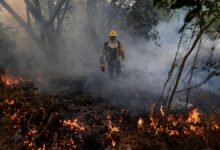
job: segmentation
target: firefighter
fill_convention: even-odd
[[[123,48],[121,42],[118,40],[117,39],[118,34],[117,33],[115,30],[111,30],[108,35],[109,37],[109,41],[107,42],[105,42],[104,46],[103,53],[100,59],[101,69],[103,71],[105,71],[105,62],[107,63],[108,73],[109,73],[109,77],[113,79],[113,78],[117,79],[119,78],[121,73],[122,61],[126,60],[125,59],[125,56]]]

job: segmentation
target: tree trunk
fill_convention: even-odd
[[[45,50],[46,48],[42,43],[42,42],[37,36],[34,32],[31,26],[24,21],[9,5],[3,0],[0,0],[0,4],[11,14],[14,18],[25,30],[31,37],[34,41],[41,49]]]
[[[180,80],[182,76],[183,71],[185,67],[186,62],[193,51],[199,42],[199,41],[201,38],[203,34],[207,29],[208,28],[210,27],[217,18],[217,17],[215,18],[208,24],[204,27],[201,29],[200,27],[200,30],[193,43],[192,44],[191,48],[189,50],[184,57],[181,63],[180,67],[178,71],[177,77],[175,81],[174,87],[172,91],[168,100],[168,104],[166,114],[164,118],[166,119],[164,120],[167,120],[173,99],[174,96],[178,87]]]
[[[49,18],[47,21],[44,17],[42,13],[41,2],[43,1],[37,0],[32,1],[28,0],[24,0],[24,1],[26,5],[27,19],[27,23],[11,8],[9,4],[7,4],[4,0],[0,0],[0,3],[14,18],[25,30],[31,37],[39,46],[40,48],[44,50],[46,56],[51,60],[56,62],[58,59],[58,51],[62,46],[63,42],[62,41],[62,31],[61,29],[63,20],[67,11],[68,5],[70,0],[61,0],[57,2],[57,4],[56,5],[54,0],[49,0],[47,1],[48,7],[48,12]],[[40,27],[40,37],[37,36],[34,32],[32,26],[31,28],[31,23],[30,14],[31,14],[39,25]]]

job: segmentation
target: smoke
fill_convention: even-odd
[[[121,14],[112,15],[113,11],[115,11],[106,6],[105,2],[96,8],[97,13],[91,16],[86,6],[85,2],[75,2],[70,14],[64,23],[65,25],[63,33],[63,38],[66,44],[64,48],[59,50],[60,61],[57,63],[52,63],[48,61],[44,54],[39,48],[22,29],[21,27],[17,28],[19,30],[18,35],[14,37],[17,45],[16,50],[16,57],[17,61],[16,70],[20,70],[18,72],[35,78],[42,77],[49,82],[37,86],[47,90],[64,90],[75,87],[73,85],[69,86],[66,82],[70,82],[79,79],[83,81],[83,90],[91,92],[108,101],[135,109],[148,109],[160,94],[164,83],[167,77],[169,69],[177,49],[180,36],[178,33],[179,27],[183,24],[182,19],[178,15],[168,22],[161,21],[157,27],[160,39],[156,41],[148,41],[143,37],[133,37],[126,31],[121,28],[121,25],[126,26],[126,22]],[[107,34],[110,29],[116,29],[119,33],[118,40],[122,41],[126,56],[125,66],[122,70],[122,78],[118,81],[110,81],[107,76],[107,72],[103,73],[100,71],[99,64],[99,58],[104,45],[104,42],[108,40]],[[50,82],[59,79],[66,79],[58,83]],[[17,12],[20,11],[21,7],[14,8]],[[108,20],[110,14],[115,18]],[[179,51],[183,52],[183,48]],[[4,14],[4,17],[9,16]],[[4,22],[11,22],[8,20]]]

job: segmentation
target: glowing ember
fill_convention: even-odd
[[[45,143],[42,148],[38,148],[38,150],[46,150],[46,148]]]
[[[169,130],[168,133],[169,131],[169,135],[179,135],[179,132],[176,130]]]
[[[150,113],[150,126],[155,129],[157,128],[157,120],[154,118],[153,113]]]
[[[116,145],[116,143],[113,139],[112,141],[112,146],[115,147]]]
[[[115,147],[116,145],[116,141],[113,139],[112,134],[115,132],[119,132],[120,131],[119,128],[116,127],[112,125],[112,122],[109,115],[107,119],[108,119],[108,121],[109,134],[108,135],[109,137],[112,141],[112,146]]]
[[[36,129],[32,129],[27,133],[30,135],[36,135],[37,134],[37,130]]]
[[[114,127],[111,125],[109,125],[110,131],[110,133],[115,132],[119,132],[120,131],[119,128],[115,127]]]
[[[18,115],[19,117],[20,110],[17,110],[14,114],[10,116],[10,118],[12,121],[19,118]]]
[[[196,124],[201,122],[199,110],[197,108],[191,109],[193,110],[189,113],[189,117],[188,118],[184,118],[181,114],[177,119],[174,115],[170,114],[167,119],[167,123],[166,127],[162,125],[159,124],[159,119],[156,118],[153,111],[154,105],[153,105],[149,116],[150,120],[150,126],[155,132],[157,134],[164,132],[165,132],[170,135],[180,135],[179,131],[177,129],[173,129],[179,126],[177,125],[180,124],[186,124],[186,128],[185,126],[182,130],[184,134],[189,135],[191,134],[202,135],[200,136],[204,135],[205,130],[203,129],[205,128]],[[211,125],[211,129],[214,130],[220,129],[219,128],[219,127],[216,123],[212,123]],[[162,105],[160,108],[160,112],[162,116],[165,116]]]
[[[13,105],[14,104],[14,100],[7,98],[6,100],[5,98],[5,103],[7,103],[9,105]]]
[[[139,118],[138,123],[138,128],[143,128],[144,122],[142,118]]]
[[[25,145],[30,149],[36,149],[34,147],[34,143],[30,141],[27,139],[25,141],[24,139],[24,143],[23,141],[24,145]]]
[[[79,125],[78,120],[79,119],[75,119],[72,121],[69,119],[65,120],[64,119],[63,124],[64,126],[68,126],[72,129],[76,129],[75,128],[80,130],[83,131],[85,130],[85,127]]]
[[[108,126],[110,130],[110,133],[115,132],[119,132],[119,128],[115,127],[112,125],[112,121],[110,119],[109,122]]]
[[[18,84],[24,81],[23,80],[22,78],[13,78],[12,76],[6,75],[8,76],[2,76],[1,78],[2,80],[5,84],[6,85],[10,86]]]
[[[170,114],[167,119],[170,123],[171,122],[175,121],[175,119],[174,115]]]
[[[219,125],[218,125],[214,123],[211,128],[213,129],[211,130],[216,130],[220,129]]]

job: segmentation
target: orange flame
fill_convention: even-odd
[[[200,122],[200,114],[198,109],[196,108],[194,108],[190,113],[190,114],[187,120],[188,123],[196,123]]]
[[[6,100],[5,98],[5,103],[7,103],[9,105],[13,105],[15,101],[11,99],[7,98]]]
[[[157,121],[154,117],[152,113],[150,115],[150,126],[154,128],[155,130],[157,127]]]
[[[219,125],[215,123],[211,125],[213,126],[211,128],[212,130],[216,130],[220,129]]]
[[[179,135],[179,132],[176,130],[169,130],[169,135]]]
[[[10,86],[16,85],[21,83],[24,82],[24,79],[20,78],[15,78],[11,76],[7,75],[6,76],[2,76],[1,78],[5,85]]]
[[[64,126],[68,126],[72,129],[75,129],[76,128],[82,131],[85,131],[85,127],[79,125],[78,120],[79,119],[75,119],[72,121],[69,119],[65,120],[64,119],[63,124]]]
[[[42,148],[38,148],[37,150],[46,150],[46,148],[45,143]]]
[[[19,117],[20,110],[17,110],[14,114],[9,117],[12,121],[19,118],[18,115]]]
[[[138,123],[138,128],[143,128],[144,122],[142,118],[139,118]]]
[[[110,139],[111,137],[112,142],[112,146],[115,147],[116,146],[116,142],[112,137],[113,132],[119,132],[120,131],[119,128],[112,125],[112,121],[111,120],[109,115],[107,119],[108,119],[108,120],[109,135],[108,135]]]

